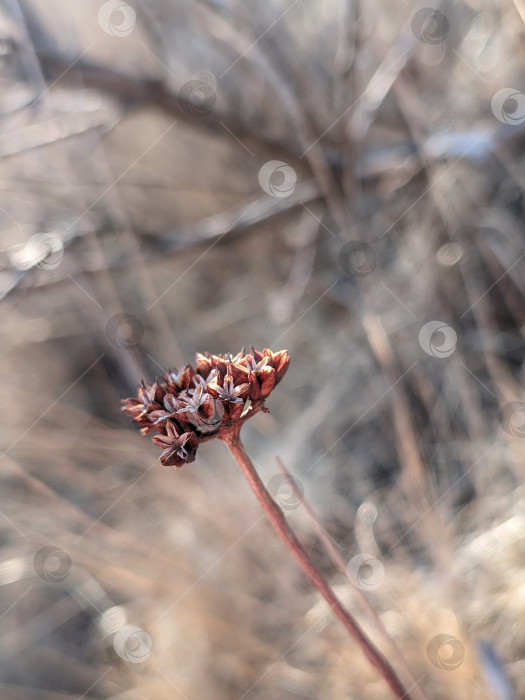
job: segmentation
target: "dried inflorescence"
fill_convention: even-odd
[[[282,350],[275,353],[268,349],[259,352],[252,347],[247,355],[242,351],[235,356],[225,355],[197,354],[195,367],[188,364],[179,371],[170,371],[150,386],[142,382],[136,397],[124,399],[122,409],[141,429],[142,434],[156,432],[160,434],[152,438],[154,443],[163,449],[161,460],[163,464],[178,467],[194,461],[197,448],[200,442],[221,436],[265,408],[264,401],[287,371],[290,359],[287,350]]]

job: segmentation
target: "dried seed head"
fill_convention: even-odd
[[[186,432],[180,435],[175,425],[169,420],[166,427],[166,435],[153,437],[152,439],[155,444],[163,448],[163,452],[160,459],[164,465],[179,468],[185,463],[193,462],[199,441],[195,433],[191,432]]]
[[[224,355],[196,354],[196,368],[188,364],[179,371],[174,370],[151,385],[142,382],[137,392],[137,398],[124,398],[122,409],[141,429],[142,434],[153,432],[160,433],[152,438],[154,443],[163,449],[161,460],[163,464],[178,467],[193,461],[200,442],[216,437],[221,437],[227,432],[235,429],[260,410],[267,411],[263,403],[287,371],[290,360],[288,352],[284,349],[275,353],[266,348],[261,352],[251,347],[247,354],[243,350],[235,356],[229,353]]]

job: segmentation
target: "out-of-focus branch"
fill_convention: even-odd
[[[155,259],[162,255],[186,251],[225,236],[238,236],[248,232],[255,226],[287,212],[298,206],[320,198],[320,194],[315,182],[308,181],[297,184],[292,194],[286,198],[256,197],[223,213],[200,220],[192,226],[168,233],[154,233],[135,230],[135,234],[139,240],[144,259]],[[5,251],[0,257],[0,271],[11,272],[14,280],[0,291],[0,299],[5,298],[17,288],[33,268],[22,270],[17,269],[10,251]],[[126,267],[134,261],[127,252],[120,247],[115,251],[107,251],[104,264],[109,268]],[[83,239],[85,232],[81,230],[64,234],[60,231],[50,232],[62,241],[63,249],[71,249],[74,253],[74,246]],[[36,286],[47,285],[62,281],[68,277],[67,266],[58,266],[52,275],[45,275],[38,281]],[[77,259],[77,272],[97,273],[99,269],[91,265],[83,270],[81,259]],[[115,233],[114,229],[108,227],[107,232]],[[102,239],[106,230],[99,230]]]

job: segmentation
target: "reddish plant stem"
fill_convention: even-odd
[[[379,616],[367,599],[364,593],[352,582],[343,559],[333,544],[331,539],[322,526],[310,505],[296,486],[293,478],[280,458],[276,455],[275,460],[279,469],[289,480],[288,484],[296,496],[301,499],[301,506],[313,524],[320,539],[324,545],[330,557],[339,570],[348,580],[360,602],[382,636],[396,660],[405,673],[404,682],[409,684],[414,699],[427,700],[426,696],[417,688],[417,682],[410,671],[402,653],[388,633]]]
[[[409,700],[409,696],[390,664],[363,632],[357,622],[348,611],[344,608],[319,570],[306,552],[298,539],[287,523],[281,510],[271,497],[257,473],[240,440],[240,426],[225,433],[221,436],[241,469],[250,486],[274,528],[302,568],[306,575],[328,603],[334,612],[360,647],[370,662],[379,672],[388,684],[396,697],[400,699]]]

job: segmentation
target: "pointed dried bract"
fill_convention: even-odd
[[[196,369],[199,375],[201,375],[204,379],[208,376],[212,369],[212,363],[209,357],[200,353],[196,353],[196,365],[197,365]]]
[[[200,442],[222,436],[260,411],[267,411],[264,405],[265,400],[286,372],[289,364],[289,353],[285,350],[274,353],[266,348],[262,353],[251,347],[249,353],[242,351],[236,354],[213,355],[209,353],[197,353],[196,358],[196,368],[188,364],[180,370],[169,370],[166,376],[150,385],[142,382],[135,398],[124,399],[122,409],[141,429],[142,434],[156,432],[160,434],[152,438],[155,444],[164,449],[161,458],[163,464],[178,467],[185,463],[194,461],[197,448]]]
[[[243,398],[247,395],[250,386],[246,383],[236,386],[233,377],[230,373],[224,375],[222,381],[219,379],[208,384],[207,389],[209,394],[224,401],[234,403],[242,402]]]
[[[191,395],[189,392],[183,392],[179,395],[178,400],[180,407],[177,412],[183,414],[187,412],[196,413],[206,400],[207,396],[205,385],[199,384],[193,391]]]
[[[288,368],[290,362],[290,358],[289,353],[285,350],[284,350],[271,354],[269,361],[270,366],[274,368],[276,373],[276,378],[275,385],[282,379]]]
[[[167,387],[174,393],[188,389],[192,382],[195,372],[192,366],[188,364],[179,371],[175,370],[171,371],[164,377]]]
[[[259,383],[262,397],[265,398],[270,394],[274,387],[276,383],[276,370],[269,366],[266,366],[261,369],[256,371],[255,374]]]
[[[195,455],[199,442],[195,433],[191,432],[186,432],[180,435],[172,422],[168,420],[167,427],[167,434],[164,436],[157,436],[152,438],[153,442],[164,450],[160,458],[162,463],[167,466],[181,467],[185,463],[189,463],[195,461]]]

